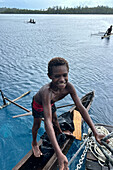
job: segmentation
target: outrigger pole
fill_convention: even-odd
[[[5,99],[17,106],[28,112],[31,112],[29,110],[22,106],[14,102],[6,97],[5,98]]]
[[[28,112],[27,110],[27,113],[16,115],[12,117],[15,118],[26,116],[32,115],[32,112],[30,111]],[[65,105],[56,107],[57,109],[70,106],[74,106],[76,104],[69,104]],[[16,105],[18,106],[17,103]],[[15,104],[14,102],[13,104]],[[24,110],[25,110],[25,109],[24,108]],[[43,118],[42,119],[43,121]]]
[[[4,105],[6,105],[6,103],[4,95],[1,89],[0,90],[3,101]]]
[[[7,102],[6,104],[6,100],[7,100],[2,91],[0,90],[3,100],[3,104],[4,103],[1,107],[0,105],[0,109],[4,108],[5,107],[10,104],[11,104],[11,102]],[[31,92],[32,91],[29,91],[16,98],[11,101],[14,102],[18,100]]]
[[[31,115],[32,115],[32,112],[24,107],[20,105],[15,102],[14,102],[6,97],[5,98],[5,99],[17,106],[24,110],[28,112],[28,114],[25,115]],[[42,120],[43,121],[44,121],[43,117]],[[26,116],[24,115],[22,115],[22,116]],[[19,115],[18,117],[20,117]],[[15,116],[14,117],[15,119]]]

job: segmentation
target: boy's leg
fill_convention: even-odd
[[[38,130],[40,127],[41,122],[41,118],[34,118],[34,121],[32,129],[32,138],[33,136],[32,146],[33,152],[35,157],[40,157],[42,154],[37,143],[37,136]]]

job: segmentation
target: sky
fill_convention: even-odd
[[[61,6],[63,9],[64,5],[66,7],[74,7],[72,8],[79,6],[84,7],[86,6],[91,7],[95,7],[99,5],[100,6],[104,6],[113,7],[113,0],[0,0],[0,8],[3,7],[11,8],[28,9],[47,9],[49,7],[57,6]]]

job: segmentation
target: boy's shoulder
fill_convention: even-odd
[[[68,88],[73,87],[72,83],[68,82],[67,84],[67,88],[70,87]]]
[[[50,84],[45,84],[44,87],[43,85],[39,91],[41,92],[45,92],[49,90],[50,86]]]
[[[67,88],[70,94],[71,93],[75,92],[75,89],[72,83],[68,82],[67,84]]]

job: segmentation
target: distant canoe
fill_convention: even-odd
[[[30,23],[35,24],[37,22],[32,22],[28,21],[27,23]]]
[[[35,24],[37,22],[33,20],[35,19],[31,19],[26,23],[30,23]]]

